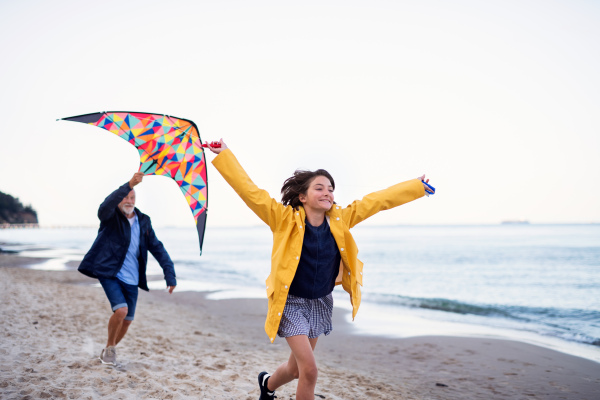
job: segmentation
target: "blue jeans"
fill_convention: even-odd
[[[113,312],[120,308],[126,307],[129,309],[125,320],[133,321],[134,317],[138,295],[138,287],[135,285],[130,285],[123,282],[116,278],[99,278],[100,283],[103,288],[110,303]]]

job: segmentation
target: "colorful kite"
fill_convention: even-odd
[[[159,114],[136,112],[110,111],[63,118],[63,120],[87,123],[107,130],[119,136],[137,148],[140,155],[140,171],[147,175],[161,175],[168,176],[175,180],[180,187],[190,207],[196,222],[201,254],[206,221],[207,201],[207,175],[204,151],[197,127],[193,121]]]

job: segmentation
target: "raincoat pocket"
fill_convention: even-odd
[[[356,281],[362,286],[363,286],[363,262],[357,259],[356,270],[356,274],[355,272],[356,277]]]
[[[266,290],[267,298],[271,298],[273,296],[274,290],[274,285],[273,285],[271,280],[271,276],[269,276],[266,280],[265,282],[266,286]]]

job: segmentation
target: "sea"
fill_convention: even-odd
[[[547,225],[541,224],[498,224],[492,225],[443,226],[358,226],[352,230],[359,249],[359,257],[365,264],[364,269],[361,307],[352,325],[352,333],[396,337],[432,335],[475,336],[524,341],[600,362],[600,224]],[[210,299],[243,298],[266,298],[264,281],[269,274],[272,234],[266,226],[232,228],[208,227],[201,256],[195,228],[155,227],[155,231],[174,261],[178,280],[177,291],[190,290],[207,292]],[[96,237],[97,227],[77,228],[0,229],[0,249],[29,257],[48,258],[31,268],[51,270],[68,270],[71,261],[80,261]],[[338,286],[334,291],[335,306],[351,310],[348,295]],[[163,275],[159,265],[150,257],[148,274]],[[164,280],[152,281],[151,290],[165,290]]]

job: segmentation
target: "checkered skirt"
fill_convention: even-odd
[[[288,296],[279,327],[278,334],[279,337],[288,337],[300,335],[305,335],[311,338],[316,338],[323,334],[329,335],[332,330],[333,297],[332,293],[317,299],[308,299],[291,295]]]

